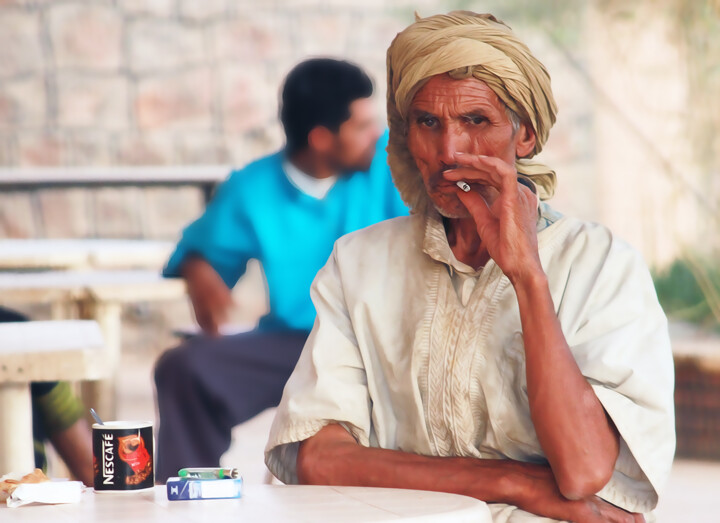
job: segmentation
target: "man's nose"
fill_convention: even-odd
[[[440,139],[440,156],[439,160],[447,165],[452,165],[456,163],[455,153],[460,152],[467,152],[467,139],[461,131],[453,126],[447,126],[442,132]]]

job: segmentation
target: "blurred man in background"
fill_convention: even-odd
[[[314,321],[315,313],[309,294],[311,282],[330,254],[335,240],[347,233],[408,212],[391,180],[385,150],[387,139],[378,126],[372,101],[373,86],[369,77],[354,64],[330,59],[311,59],[296,66],[285,79],[280,115],[287,141],[283,150],[254,162],[230,175],[201,217],[185,229],[181,239],[164,272],[165,276],[185,278],[197,321],[207,335],[194,338],[161,356],[155,371],[159,417],[157,480],[163,481],[183,467],[218,465],[220,456],[229,448],[232,427],[277,404]],[[262,263],[267,283],[270,310],[254,332],[218,338],[221,326],[226,323],[233,305],[231,291],[253,257]]]

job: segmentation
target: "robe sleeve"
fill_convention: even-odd
[[[360,444],[368,446],[371,427],[371,402],[368,390],[366,372],[346,306],[335,249],[325,267],[318,272],[311,289],[311,296],[317,312],[315,323],[293,373],[287,383],[272,426],[265,452],[265,461],[272,473],[285,483],[297,483],[296,461],[299,443],[316,434],[320,429],[329,424],[338,423],[344,426]]]
[[[612,238],[602,263],[591,264],[596,268],[588,273],[570,277],[563,300],[563,309],[576,311],[567,339],[578,365],[621,435],[619,455],[611,481],[597,494],[604,500],[633,512],[647,513],[656,506],[659,494],[670,473],[675,447],[674,404],[673,400],[674,370],[667,321],[658,301],[649,272],[640,255],[624,243]]]

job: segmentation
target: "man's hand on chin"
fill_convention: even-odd
[[[517,182],[517,172],[515,167],[498,158],[487,156],[456,153],[455,157],[458,167],[444,172],[445,178],[451,181],[465,181],[470,184],[471,189],[466,192],[458,187],[457,196],[470,213],[476,225],[478,234],[490,256],[498,265],[514,285],[523,280],[543,272],[538,255],[537,232],[537,196],[528,187]],[[496,196],[487,201],[477,189],[478,184],[484,186]]]

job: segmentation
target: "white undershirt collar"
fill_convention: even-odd
[[[282,166],[284,171],[289,181],[300,191],[312,197],[320,200],[324,198],[337,181],[337,176],[332,176],[327,178],[319,179],[309,175],[299,169],[286,158],[284,158]]]

